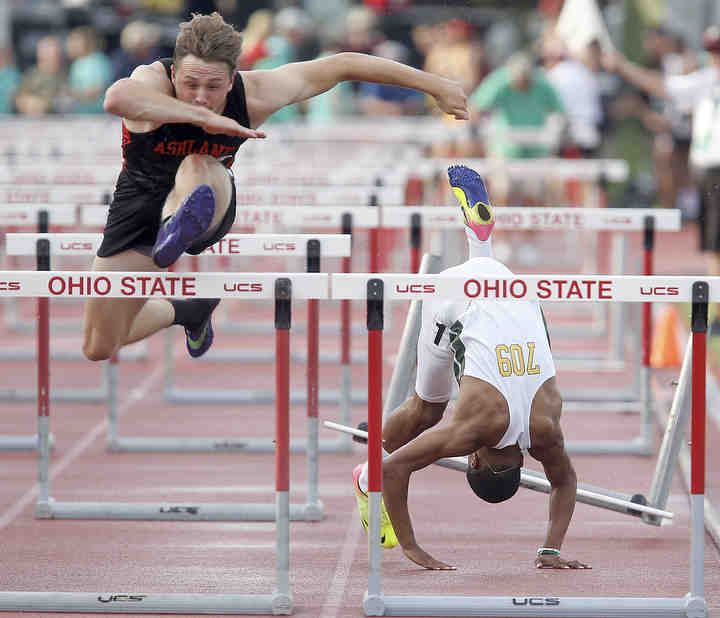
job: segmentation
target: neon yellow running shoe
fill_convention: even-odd
[[[353,484],[362,526],[367,532],[369,524],[369,502],[368,495],[360,489],[359,480],[362,470],[364,464],[360,464],[353,470]],[[399,544],[384,504],[384,500],[381,500],[381,545],[386,548],[392,548]]]
[[[491,235],[495,222],[494,210],[489,198],[484,182],[478,173],[464,165],[456,165],[448,168],[448,175],[450,184],[460,204],[464,217],[465,223],[476,235],[480,241],[486,241]]]

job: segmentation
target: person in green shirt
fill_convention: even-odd
[[[513,158],[539,157],[553,155],[553,144],[523,143],[515,139],[507,129],[543,129],[550,122],[557,122],[566,112],[556,92],[546,78],[542,69],[533,67],[530,57],[522,52],[513,55],[506,64],[488,75],[472,93],[469,100],[471,109],[490,116],[488,128],[492,137],[487,142],[488,155]]]
[[[483,128],[486,156],[508,158],[531,158],[552,156],[559,146],[564,126],[565,110],[559,96],[546,78],[543,69],[534,66],[530,55],[518,51],[504,65],[487,76],[470,96],[469,103],[471,110],[478,112],[488,121]],[[550,205],[562,199],[564,188],[544,178],[536,177],[513,178],[505,171],[497,170],[492,176],[491,182],[498,204]],[[538,257],[536,246],[537,242],[533,232],[522,232],[522,246],[516,256],[520,264],[534,264]],[[503,243],[497,243],[501,255],[510,249]]]

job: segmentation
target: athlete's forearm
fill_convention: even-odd
[[[577,484],[576,477],[574,473],[561,485],[552,487],[550,495],[548,528],[543,546],[560,549],[568,529],[573,513],[576,500]]]
[[[449,82],[446,78],[411,67],[404,64],[380,57],[351,52],[347,52],[335,56],[338,67],[337,81],[364,81],[394,85],[423,91],[434,96],[439,95]]]
[[[408,493],[410,473],[409,469],[404,466],[383,465],[383,499],[399,543],[404,548],[409,548],[416,544],[415,538],[408,507]]]
[[[211,112],[202,107],[189,104],[147,86],[137,80],[126,78],[117,81],[106,91],[104,106],[105,111],[129,120],[159,123],[183,123],[202,124]]]

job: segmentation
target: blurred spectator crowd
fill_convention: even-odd
[[[469,96],[472,114],[471,131],[447,119],[448,138],[430,146],[437,156],[468,156],[533,157],[555,155],[589,158],[614,154],[607,149],[617,123],[633,117],[652,137],[654,166],[661,206],[681,206],[688,217],[693,218],[698,200],[688,165],[692,107],[675,98],[658,96],[631,81],[605,57],[615,52],[608,38],[600,35],[579,41],[558,27],[563,0],[540,1],[520,36],[508,29],[506,15],[501,7],[470,8],[467,3],[433,6],[417,0],[316,0],[294,1],[210,0],[7,0],[6,19],[9,35],[0,47],[0,113],[36,117],[48,114],[82,114],[102,112],[104,91],[113,81],[129,75],[136,66],[171,55],[178,24],[192,13],[217,11],[244,34],[244,50],[238,70],[265,69],[343,51],[355,51],[382,56],[458,80]],[[345,84],[302,104],[280,110],[269,121],[321,124],[358,116],[415,116],[438,113],[431,100],[417,92],[383,84]],[[642,66],[666,77],[691,74],[709,63],[711,54],[697,41],[687,41],[678,33],[658,23],[644,39]],[[518,196],[526,202],[534,189],[497,182],[494,191],[498,203],[510,203]],[[513,197],[512,188],[525,192]]]

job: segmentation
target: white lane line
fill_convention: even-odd
[[[79,456],[101,435],[107,430],[107,419],[96,425],[81,438],[56,464],[50,467],[49,479],[53,480],[63,471]],[[15,520],[26,507],[34,501],[38,494],[39,486],[36,482],[30,489],[6,510],[0,517],[0,531],[6,527]],[[122,414],[138,401],[144,398],[154,382],[159,380],[163,372],[163,367],[157,367],[155,371],[151,374],[136,388],[132,390],[129,397],[122,405],[118,411],[118,415]]]
[[[361,535],[365,534],[361,526],[357,509],[353,508],[352,513],[334,575],[329,585],[328,592],[321,610],[320,618],[336,618],[340,610],[351,568]]]

